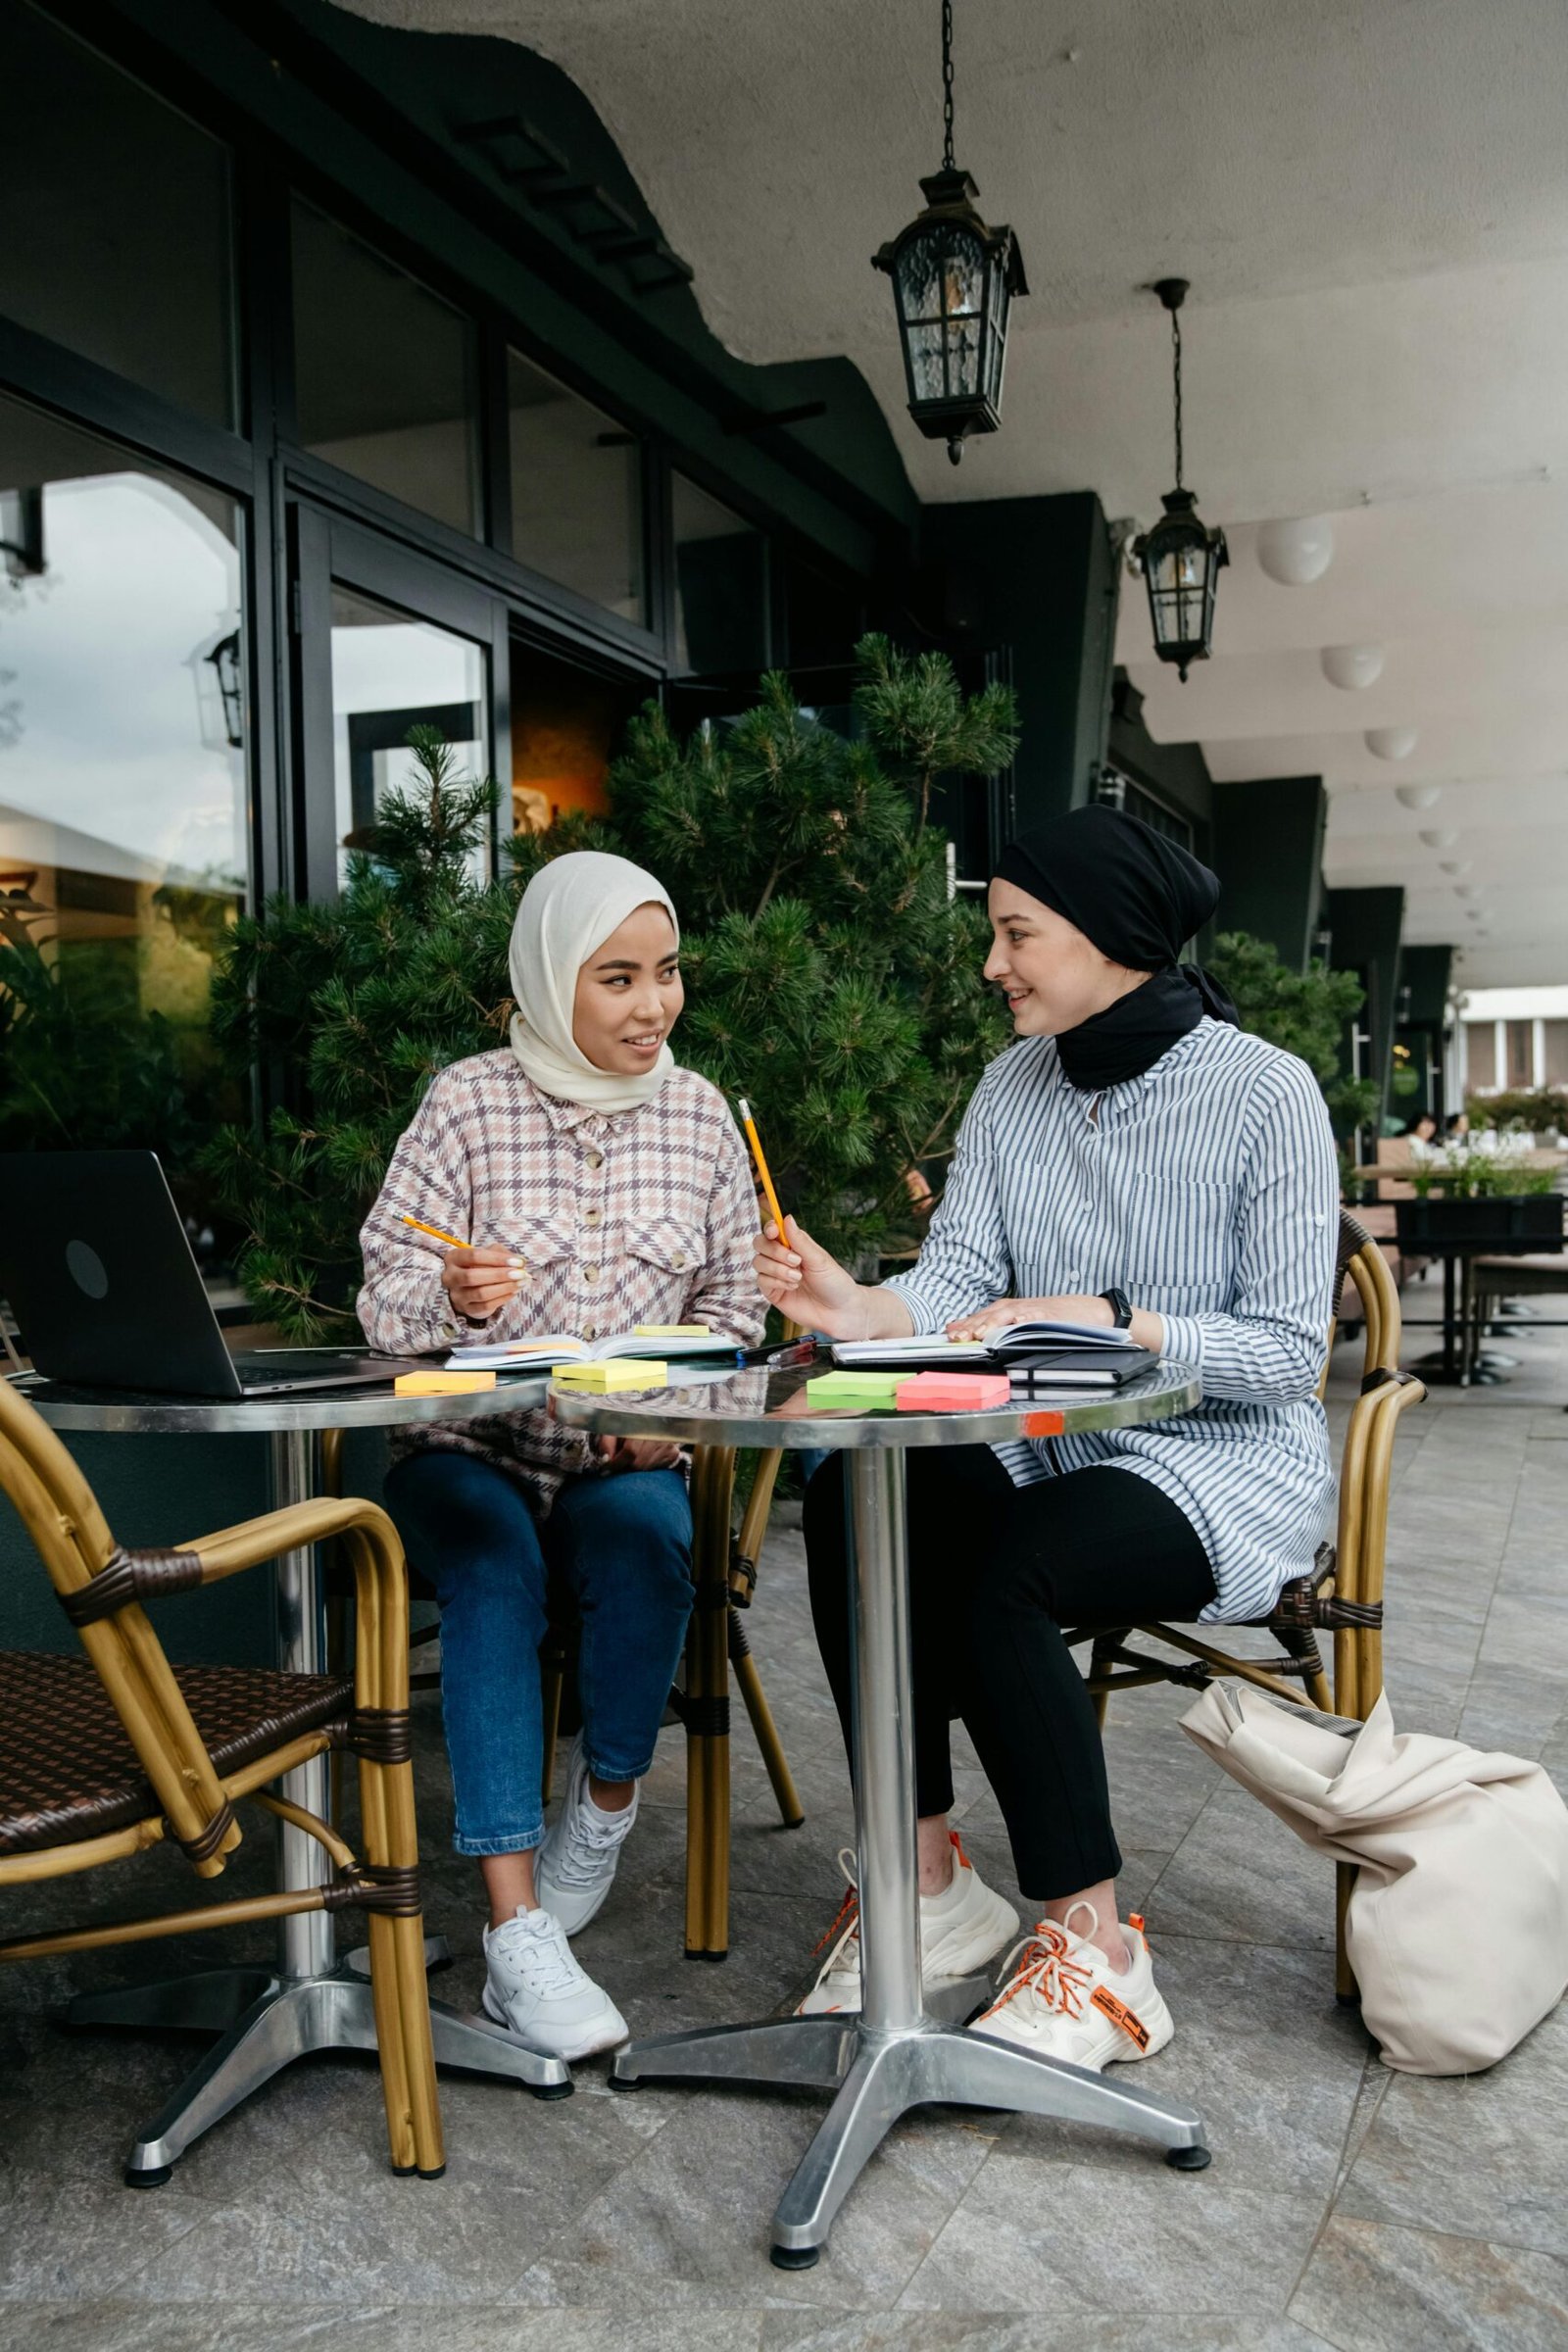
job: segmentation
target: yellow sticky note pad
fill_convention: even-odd
[[[553,1367],[553,1378],[561,1386],[597,1393],[662,1387],[667,1384],[668,1367],[665,1362],[647,1359],[607,1359],[598,1361],[564,1363]]]
[[[710,1327],[704,1322],[681,1324],[640,1324],[634,1327],[632,1336],[640,1338],[670,1338],[710,1337]]]
[[[496,1386],[496,1375],[493,1369],[481,1370],[417,1370],[395,1376],[394,1393],[400,1396],[416,1396],[468,1394],[494,1390]]]

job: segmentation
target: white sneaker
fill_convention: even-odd
[[[955,1865],[949,1886],[939,1895],[919,1898],[923,1988],[975,1974],[986,1967],[1018,1932],[1018,1915],[1003,1897],[985,1886],[962,1850],[957,1834],[950,1832]],[[813,1986],[796,2010],[799,2016],[860,2009],[859,1913],[854,1855],[845,1848],[839,1858],[850,1886],[838,1914],[816,1948],[831,1944]]]
[[[635,1786],[630,1803],[618,1813],[606,1812],[593,1802],[588,1786],[588,1773],[580,1735],[570,1748],[564,1795],[536,1861],[536,1889],[539,1903],[559,1920],[568,1936],[576,1935],[592,1921],[608,1896],[618,1863],[619,1851],[636,1818],[640,1789]]]
[[[576,1962],[560,1922],[544,1909],[526,1910],[519,1906],[514,1918],[483,1935],[487,1974],[482,2002],[485,2013],[531,2048],[568,2062],[617,2046],[628,2038],[628,2030],[616,2007]]]
[[[1154,1983],[1143,1920],[1135,1914],[1123,1930],[1132,1959],[1126,1972],[1116,1973],[1101,1949],[1065,1925],[1043,1920],[1029,1938],[1008,1956],[1009,1979],[994,2005],[975,2020],[968,2030],[1096,2073],[1112,2062],[1149,2058],[1168,2043],[1174,2031],[1170,2014]],[[1091,1935],[1099,1925],[1095,1907],[1083,1902],[1067,1915],[1088,1914]]]

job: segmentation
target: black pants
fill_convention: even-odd
[[[1212,1572],[1200,1538],[1179,1506],[1146,1479],[1123,1469],[1095,1466],[1018,1490],[989,1447],[977,1446],[907,1454],[916,1799],[921,1817],[945,1813],[953,1803],[949,1722],[961,1714],[1001,1806],[1011,1842],[1019,1887],[1029,1901],[1046,1902],[1116,1876],[1121,1859],[1112,1828],[1102,1748],[1091,1699],[1060,1629],[1088,1619],[1191,1621],[1215,1593]],[[851,1679],[844,1457],[836,1454],[810,1481],[804,1506],[810,1596],[817,1641],[849,1746]]]

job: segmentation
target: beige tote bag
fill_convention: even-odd
[[[1445,2076],[1486,2069],[1511,2050],[1553,2007],[1568,1986],[1568,1809],[1540,1764],[1422,1734],[1396,1734],[1385,1694],[1363,1726],[1305,1713],[1236,1680],[1213,1683],[1182,1720],[1182,1727],[1220,1766],[1321,1853],[1359,1868],[1347,1918],[1348,1951],[1360,1988],[1363,2019],[1391,2069]]]

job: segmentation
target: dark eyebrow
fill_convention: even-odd
[[[629,971],[634,972],[643,968],[639,960],[628,958],[605,960],[594,968],[603,972]],[[678,960],[678,950],[669,952],[658,959],[656,968],[661,968],[664,965]]]
[[[1012,910],[1000,913],[991,918],[998,927],[1014,927],[1031,922],[1032,918],[1023,910]]]

